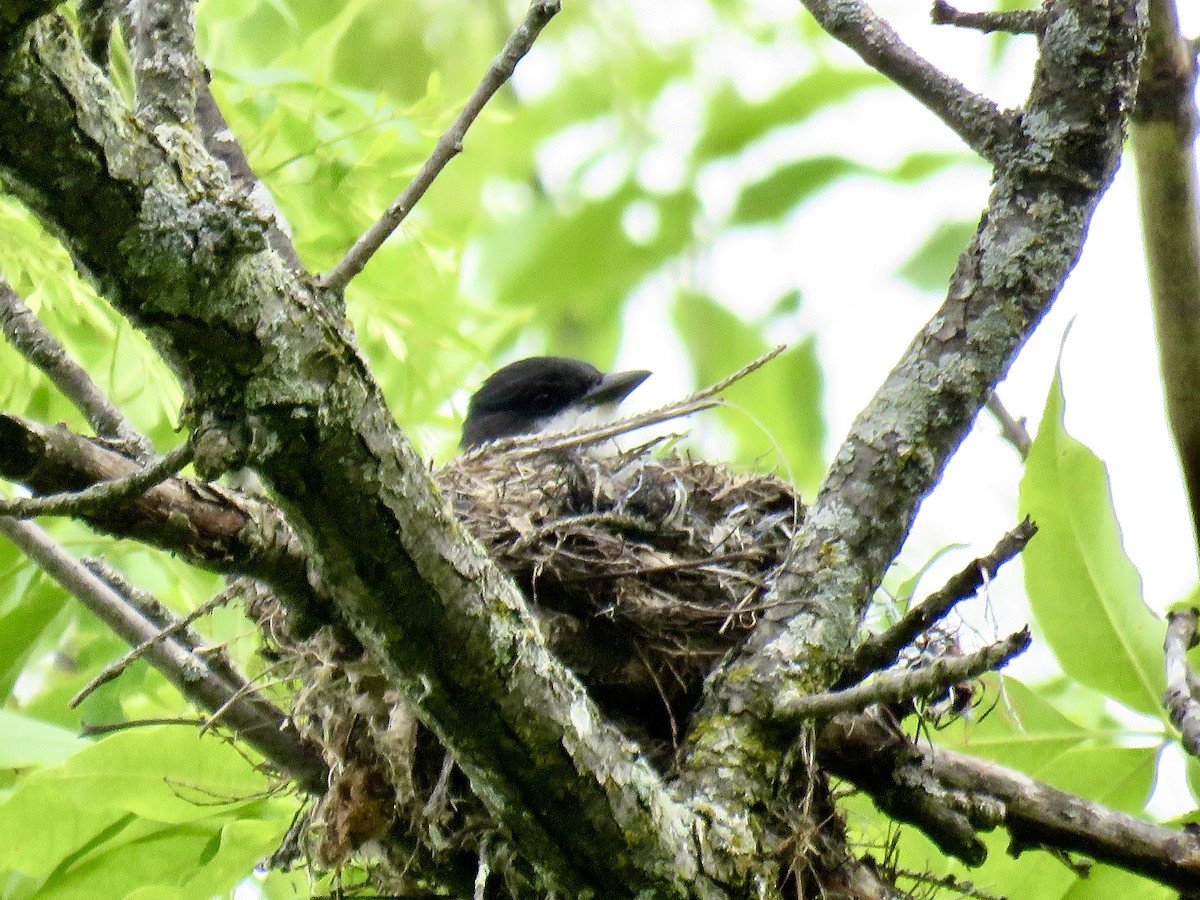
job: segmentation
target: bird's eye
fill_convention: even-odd
[[[547,413],[553,410],[554,404],[552,396],[548,393],[543,391],[536,394],[532,399],[531,404],[534,410],[539,413]]]

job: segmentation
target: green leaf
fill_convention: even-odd
[[[45,766],[58,764],[88,744],[71,731],[5,710],[0,710],[0,734],[4,734],[4,739],[0,744],[0,768],[21,768],[33,765]]]
[[[732,86],[726,86],[710,101],[705,129],[697,144],[696,157],[705,160],[732,155],[775,129],[800,122],[823,108],[840,102],[866,89],[882,87],[888,83],[876,72],[864,68],[847,69],[820,67],[793,82],[762,102],[749,102],[740,96]]]
[[[954,270],[958,260],[977,230],[977,222],[958,221],[941,223],[902,266],[897,274],[919,290],[938,291],[944,290]]]
[[[1020,490],[1020,514],[1031,517],[1039,529],[1022,556],[1031,609],[1064,671],[1075,679],[1146,715],[1162,717],[1161,697],[1165,686],[1161,666],[1161,643],[1164,625],[1142,602],[1140,576],[1125,552],[1112,505],[1106,467],[1089,449],[1068,434],[1063,423],[1064,402],[1060,375],[1056,373],[1038,432],[1029,454]]]
[[[984,700],[980,707],[989,711],[977,720],[962,720],[938,733],[938,742],[957,750],[991,760],[1032,775],[1042,771],[1062,754],[1098,740],[1108,742],[1123,736],[1123,732],[1089,729],[1066,717],[1034,690],[1012,677],[990,675],[981,680]]]
[[[780,167],[765,178],[748,186],[741,192],[733,216],[734,224],[746,224],[777,220],[797,206],[802,201],[845,175],[867,171],[865,168],[843,157],[830,156],[806,159]]]
[[[545,201],[493,233],[482,250],[484,290],[495,295],[503,303],[534,311],[537,322],[547,330],[553,352],[603,360],[611,357],[616,348],[620,323],[618,313],[625,298],[636,285],[680,251],[692,237],[691,226],[697,202],[690,192],[654,198],[628,185],[602,201],[589,202],[565,216]],[[647,241],[636,243],[625,235],[621,222],[626,210],[632,202],[648,202],[658,215],[657,233]]]
[[[1060,896],[1065,900],[1112,900],[1112,898],[1136,898],[1136,900],[1176,900],[1180,895],[1178,891],[1154,883],[1142,876],[1104,865],[1095,865],[1087,878],[1077,879],[1070,889]]]
[[[952,165],[970,161],[971,157],[961,154],[933,153],[917,153],[909,156],[893,168],[883,169],[861,164],[842,156],[819,156],[793,162],[779,167],[763,178],[742,189],[733,216],[734,224],[749,224],[778,220],[805,200],[841,178],[850,175],[864,175],[886,180],[911,183],[922,180]]]
[[[45,576],[34,576],[25,587],[19,602],[0,617],[0,697],[7,697],[27,664],[39,652],[44,652],[49,641],[47,635],[55,636],[66,624],[59,618],[68,598],[59,586]],[[13,579],[25,580],[23,575],[14,572]]]
[[[218,820],[172,825],[145,822],[143,832],[131,840],[121,840],[106,844],[78,860],[71,860],[53,873],[36,895],[37,900],[87,900],[98,897],[124,897],[130,892],[150,886],[162,886],[171,891],[182,887],[207,865],[214,843],[219,840]],[[206,900],[214,895],[206,882],[210,882],[221,892],[232,889],[254,867],[252,862],[231,878],[225,871],[223,877],[201,880],[201,890],[188,889],[185,895],[193,900]]]
[[[264,778],[239,751],[215,736],[200,736],[192,726],[167,726],[119,732],[91,745],[68,760],[60,772],[64,789],[95,798],[105,805],[166,822],[186,822],[212,814],[211,802],[214,797],[236,804],[263,791]]]

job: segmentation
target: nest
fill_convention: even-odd
[[[684,455],[655,456],[646,450],[598,457],[577,449],[473,454],[453,460],[434,476],[460,518],[526,592],[550,646],[583,681],[606,714],[637,739],[657,765],[667,771],[706,674],[754,623],[804,511],[790,486],[771,476],[741,476]],[[504,883],[507,896],[527,895],[533,877],[507,848],[456,766],[374,668],[326,627],[308,640],[291,642],[276,635],[277,648],[298,684],[293,717],[303,732],[322,746],[334,777],[330,791],[311,812],[301,841],[308,856],[323,867],[336,867],[378,845],[391,853],[369,865],[376,887],[392,893],[435,888],[470,894],[471,879],[484,867]]]

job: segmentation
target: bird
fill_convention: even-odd
[[[498,439],[522,435],[563,431],[607,421],[613,417],[617,405],[651,375],[650,371],[638,370],[604,373],[586,361],[562,356],[540,356],[523,359],[502,367],[487,378],[470,399],[461,437],[461,449],[471,450]]]

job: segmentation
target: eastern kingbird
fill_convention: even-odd
[[[523,359],[501,368],[490,376],[470,399],[461,439],[462,449],[471,449],[496,439],[539,432],[563,431],[584,425],[602,423],[612,416],[617,405],[650,375],[649,371],[638,370],[605,374],[586,362],[571,358],[548,356]]]

